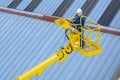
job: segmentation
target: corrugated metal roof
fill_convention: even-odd
[[[14,0],[0,0],[0,6],[7,6]]]
[[[64,35],[64,30],[57,26],[56,24],[40,20],[25,17],[6,13],[0,13],[0,65],[0,80],[12,80],[17,76],[34,66],[44,60],[49,56],[53,54],[62,46],[67,43],[67,42]],[[120,68],[120,51],[119,47],[120,43],[120,36],[113,35],[104,33],[101,33],[103,38],[101,41],[101,43],[103,50],[102,54],[96,56],[90,57],[85,57],[80,54],[81,53],[75,52],[71,54],[70,54],[68,58],[62,63],[56,63],[46,69],[41,76],[35,76],[30,80],[112,80],[115,73],[118,68]],[[34,11],[35,12],[40,13],[44,13],[52,15],[62,2],[62,0],[43,0],[40,4]],[[102,13],[100,15],[99,12],[103,12],[111,0],[105,0],[103,5],[102,0],[100,0],[92,12],[89,17],[90,17],[96,21],[98,17],[102,15]],[[63,17],[71,17],[76,14],[75,13],[76,9],[84,4],[86,0],[76,0],[67,11],[64,15]],[[23,10],[27,7],[24,7],[30,3],[30,1],[26,0],[22,0],[25,2],[21,2],[21,4],[16,8],[19,9]],[[119,29],[119,25],[113,23],[117,23],[115,22],[120,20],[116,17],[115,17],[113,21],[115,21],[110,25],[116,25]],[[6,5],[8,5],[8,3],[1,3],[0,1],[1,6]],[[95,10],[99,7],[100,9],[97,13]],[[119,13],[115,15],[119,17]],[[96,15],[92,15],[95,14],[96,12]],[[13,0],[8,0],[11,1]]]
[[[52,15],[54,12],[59,6],[62,3],[63,0],[44,0],[44,1],[42,1],[41,5],[40,5],[37,7],[34,12],[38,13],[49,14],[49,15]],[[47,4],[46,4],[47,3]],[[46,6],[47,5],[47,6]]]
[[[110,26],[115,28],[120,29],[120,9],[119,11],[116,15],[112,22],[111,22]]]
[[[104,0],[99,0],[98,4],[97,4],[89,16],[91,18],[95,21],[97,22],[100,18],[109,4],[110,4],[111,0],[106,0],[102,1]]]
[[[16,9],[24,10],[30,3],[32,0],[23,0],[19,6],[18,4],[18,7]]]

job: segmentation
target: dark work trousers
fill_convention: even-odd
[[[81,41],[81,36],[82,38],[83,39],[84,35],[83,37],[84,34],[84,32],[85,31],[81,30],[81,26],[77,26],[77,28],[76,29],[80,32],[82,32],[82,36],[80,34],[80,47],[84,48],[85,42],[84,40]],[[82,45],[82,46],[81,47],[81,45]]]

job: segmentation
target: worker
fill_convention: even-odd
[[[83,13],[82,9],[78,8],[76,12],[77,13],[73,21],[73,24],[77,24],[78,25],[74,27],[80,32],[82,32],[82,35],[79,37],[82,37],[82,38],[83,39],[83,34],[84,33],[83,29],[80,29],[84,27],[85,23],[85,19],[86,18],[82,17],[82,13]],[[83,48],[85,44],[84,40],[83,40],[82,40],[82,43],[81,42],[81,38],[80,41],[81,44],[82,44],[82,49]],[[80,44],[80,47],[81,47],[81,46]]]

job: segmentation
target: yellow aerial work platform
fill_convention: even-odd
[[[60,61],[58,62],[63,62],[68,56],[68,54],[70,54],[76,50],[85,56],[93,56],[101,53],[102,49],[100,45],[100,38],[101,40],[100,31],[100,25],[91,20],[87,17],[85,16],[81,16],[87,19],[86,20],[88,21],[87,27],[86,25],[83,29],[81,26],[81,32],[74,28],[75,26],[82,25],[80,24],[74,24],[68,21],[72,21],[74,19],[72,18],[65,18],[67,19],[60,18],[56,20],[55,19],[55,23],[64,29],[68,31],[67,35],[69,39],[68,40],[68,44],[60,48],[55,54],[44,61],[37,65],[31,69],[27,71],[15,79],[18,80],[28,80],[32,77],[36,75],[41,75],[44,69],[48,67],[54,63]],[[90,23],[95,24],[96,27],[93,29],[90,28],[90,24],[92,24]],[[86,42],[84,47],[82,46],[83,42],[82,41]],[[83,31],[85,35],[83,37]],[[95,38],[93,41],[93,37]]]

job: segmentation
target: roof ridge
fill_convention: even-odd
[[[20,10],[13,9],[4,7],[0,7],[0,11],[9,13],[23,16],[34,18],[48,21],[53,22],[54,22],[54,20],[58,19],[59,18],[61,17],[54,16],[50,16],[48,15],[35,13],[29,12],[24,11]],[[120,30],[112,28],[109,28],[102,26],[101,29],[102,32],[109,33],[113,34],[120,35]],[[93,28],[96,26],[91,25],[92,28],[93,26]]]

